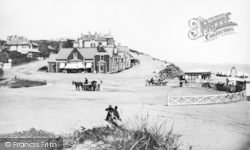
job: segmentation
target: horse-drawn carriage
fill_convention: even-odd
[[[155,80],[151,79],[149,80],[145,80],[146,86],[151,86],[149,85],[158,86],[166,86],[168,82],[169,81],[165,81],[161,79]]]
[[[100,91],[100,84],[97,84],[97,80],[96,82],[95,80],[89,83],[77,82],[73,81],[72,84],[73,85],[75,85],[76,89],[76,90],[80,91],[78,90],[89,91]]]

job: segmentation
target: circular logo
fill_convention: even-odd
[[[5,145],[5,147],[11,147],[11,142],[6,142]]]

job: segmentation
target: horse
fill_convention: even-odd
[[[83,90],[83,83],[82,82],[78,82],[72,81],[72,85],[75,85],[76,89],[76,90],[80,90],[80,86]]]
[[[93,80],[92,82],[91,80],[91,88],[90,86],[91,90],[93,86],[93,91],[97,90],[96,89],[97,81]]]

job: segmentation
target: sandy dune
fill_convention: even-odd
[[[169,129],[174,123],[174,131],[181,135],[182,146],[187,150],[187,145],[194,145],[193,149],[225,149],[230,150],[243,149],[243,147],[250,143],[250,103],[247,101],[235,103],[215,105],[191,106],[166,106],[166,95],[192,95],[215,94],[220,92],[207,89],[195,88],[179,88],[175,82],[170,83],[171,87],[145,87],[145,80],[151,76],[153,71],[163,69],[165,65],[163,62],[155,61],[150,57],[139,55],[134,55],[141,60],[141,65],[132,68],[117,74],[75,74],[53,73],[37,72],[38,68],[46,65],[46,60],[41,60],[36,62],[15,67],[5,73],[5,77],[12,78],[15,76],[26,78],[47,80],[49,85],[29,88],[12,89],[4,88],[0,89],[0,133],[5,133],[24,130],[34,127],[60,134],[69,133],[82,126],[89,128],[94,126],[107,125],[104,120],[106,113],[104,110],[109,104],[118,105],[121,116],[125,124],[132,128],[136,128],[136,123],[140,122],[136,116],[147,118],[150,126],[166,121],[165,129]],[[85,76],[90,80],[103,80],[103,92],[98,92],[76,91],[74,86],[70,83],[73,81],[84,81]]]

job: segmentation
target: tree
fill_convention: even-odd
[[[3,69],[0,68],[0,80],[2,78],[4,73]]]

